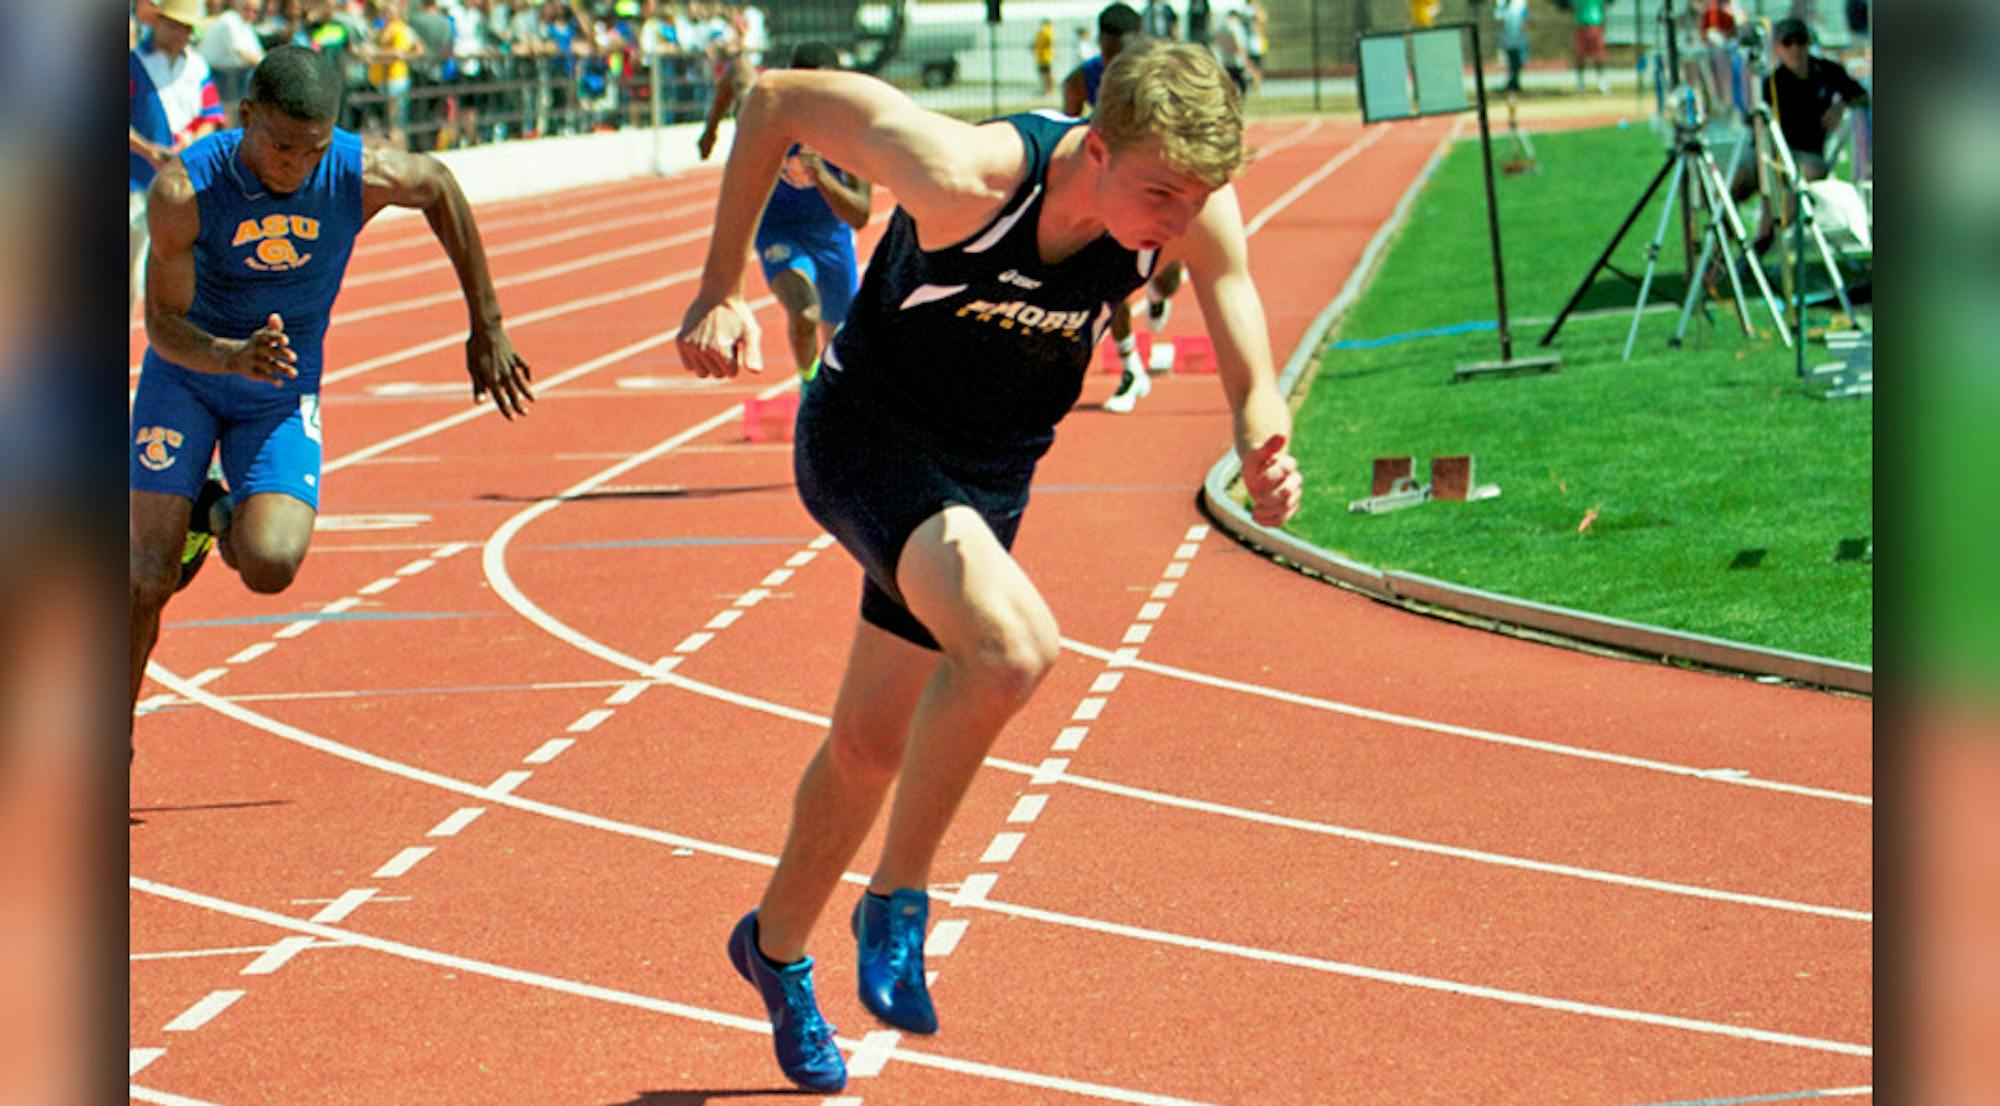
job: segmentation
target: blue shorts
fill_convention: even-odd
[[[952,504],[972,507],[1002,543],[1010,551],[1027,504],[1034,465],[1014,461],[986,465],[926,446],[918,436],[899,431],[894,421],[840,397],[825,384],[823,374],[805,386],[794,430],[794,473],[799,493],[809,513],[859,562],[865,573],[861,603],[862,619],[920,647],[939,650],[937,641],[905,606],[896,583],[897,562],[908,538],[919,526]]]
[[[756,247],[767,283],[789,268],[798,271],[815,287],[819,299],[821,321],[836,325],[845,320],[858,286],[857,265],[852,234],[843,223],[826,234],[807,233],[784,228],[768,229],[760,226],[756,238]]]
[[[133,441],[129,471],[130,489],[195,498],[204,481],[211,456],[219,440],[225,477],[235,500],[265,492],[280,492],[301,500],[316,511],[323,453],[317,392],[301,392],[259,384],[270,396],[246,396],[242,378],[197,373],[148,354],[131,414]]]

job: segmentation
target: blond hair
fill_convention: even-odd
[[[1143,40],[1126,46],[1105,70],[1091,122],[1113,152],[1154,147],[1171,168],[1198,178],[1213,189],[1227,182],[1245,163],[1242,110],[1238,88],[1206,47],[1190,43],[1166,43]]]

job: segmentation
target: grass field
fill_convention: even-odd
[[[1600,274],[1553,344],[1564,360],[1559,372],[1453,382],[1454,367],[1500,356],[1478,144],[1459,143],[1426,187],[1368,289],[1338,327],[1299,412],[1296,450],[1309,479],[1305,508],[1290,528],[1303,538],[1356,559],[1551,604],[1854,663],[1873,664],[1873,400],[1824,400],[1795,373],[1794,354],[1778,342],[1761,299],[1749,290],[1757,336],[1745,336],[1727,299],[1692,320],[1683,349],[1668,349],[1684,287],[1677,231],[1670,229],[1650,298],[1671,307],[1642,314],[1633,358],[1620,362],[1638,287],[1609,271]],[[1497,179],[1515,357],[1545,352],[1536,343],[1666,158],[1659,137],[1637,126],[1537,136],[1541,173]],[[1477,482],[1499,485],[1499,498],[1469,503],[1434,502],[1381,515],[1351,514],[1348,501],[1367,495],[1372,457],[1412,454],[1422,480],[1432,455],[1474,454]],[[1613,256],[1614,267],[1639,275],[1660,214],[1658,194]],[[1807,363],[1832,359],[1814,342]],[[1816,311],[1808,321],[1824,328],[1830,315]]]

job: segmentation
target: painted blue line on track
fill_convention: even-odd
[[[1485,320],[1419,330],[1372,339],[1345,339],[1333,342],[1330,348],[1338,350],[1359,350],[1376,348],[1418,339],[1497,330],[1497,321]]]
[[[1848,1096],[1820,1090],[1808,1090],[1795,1092],[1736,1097],[1695,1099],[1643,1104],[1643,1106],[1749,1106],[1760,1103],[1787,1102]]]

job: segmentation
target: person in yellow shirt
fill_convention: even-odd
[[[423,44],[406,21],[404,0],[371,0],[367,5],[368,20],[374,31],[368,75],[370,83],[388,97],[388,124],[391,138],[399,143],[405,141],[409,114],[410,74],[408,58],[424,53]]]
[[[1433,26],[1440,7],[1440,0],[1409,0],[1411,26],[1415,28],[1427,28]]]
[[[1053,60],[1055,44],[1055,30],[1052,20],[1045,18],[1041,21],[1032,43],[1032,51],[1037,69],[1041,79],[1043,96],[1048,96],[1054,92],[1053,71]]]

